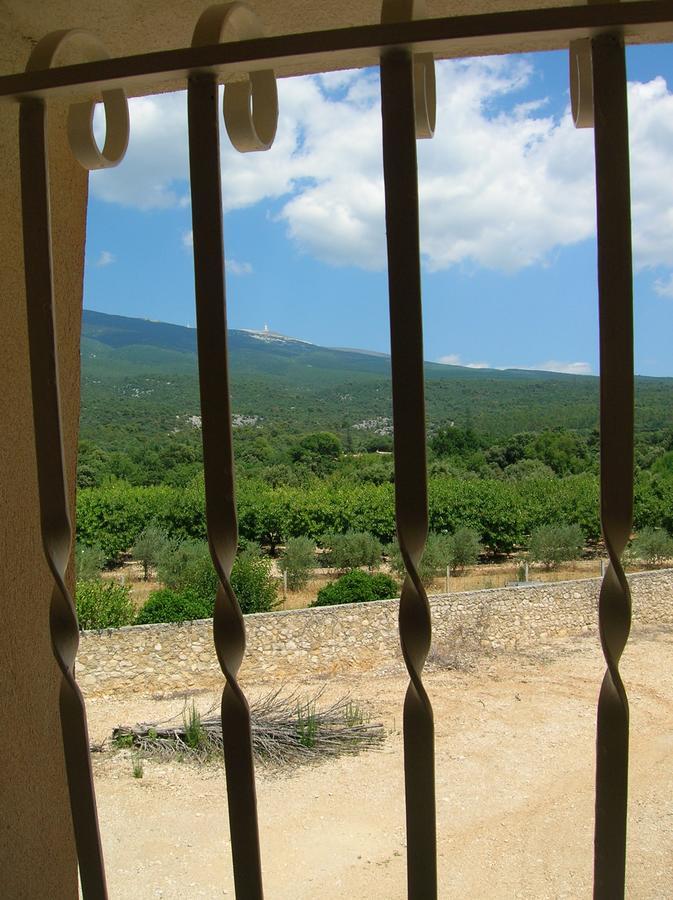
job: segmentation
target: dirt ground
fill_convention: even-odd
[[[466,659],[460,669],[431,668],[426,678],[436,720],[437,806],[440,897],[464,898],[583,898],[591,895],[595,703],[604,667],[595,637],[551,643],[534,655],[482,655]],[[382,675],[333,679],[325,688],[330,695],[350,694],[391,730],[382,750],[289,769],[258,768],[258,797],[266,897],[281,900],[395,900],[406,896],[401,709],[406,679]],[[111,898],[217,898],[234,896],[226,807],[226,787],[221,765],[144,761],[144,777],[133,778],[130,750],[94,753],[94,769]],[[621,667],[630,697],[632,726],[627,897],[659,899],[673,896],[673,635],[660,631],[633,634]],[[160,699],[135,695],[129,698],[90,700],[88,704],[91,739],[103,742],[115,724],[160,720],[181,711],[185,698]],[[198,693],[196,704],[204,712],[217,697]],[[246,685],[251,697],[274,686]],[[306,682],[307,694],[326,685]]]

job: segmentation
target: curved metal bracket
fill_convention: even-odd
[[[226,130],[233,146],[241,153],[268,150],[272,145],[276,134],[278,118],[278,100],[276,78],[272,69],[247,73],[245,80],[225,84],[224,90],[223,113]],[[221,43],[225,40],[251,40],[262,36],[263,28],[258,16],[245,3],[233,2],[207,8],[197,22],[192,41],[192,47]]]
[[[591,128],[594,124],[593,84],[591,39],[582,39],[569,43],[569,72],[571,108],[574,123],[576,128]]]
[[[114,167],[123,159],[128,145],[129,133],[128,103],[123,89],[117,88],[101,92],[105,111],[106,133],[103,149],[99,148],[93,133],[93,118],[95,107],[98,101],[94,99],[72,104],[69,109],[67,127],[69,143],[74,156],[85,169],[92,170]],[[109,58],[109,54],[97,37],[81,29],[54,31],[40,40],[32,52],[25,71],[51,69],[64,45],[76,43],[81,62],[89,62]]]
[[[433,138],[436,124],[436,84],[433,53],[414,53],[413,60],[415,133],[418,140]],[[383,0],[381,15],[381,24],[410,21],[427,17],[424,0]]]

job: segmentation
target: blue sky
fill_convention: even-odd
[[[418,142],[426,359],[466,365],[513,366],[590,373],[598,371],[592,132],[574,130],[568,112],[567,52],[437,63],[438,95],[437,129],[433,140]],[[229,323],[232,328],[268,328],[326,346],[389,350],[380,136],[379,87],[375,70],[280,81],[280,122],[275,145],[266,153],[237,155],[221,128]],[[131,101],[131,135],[128,155],[118,168],[91,176],[85,280],[85,307],[107,312],[184,324],[194,324],[185,95],[177,94]],[[673,314],[673,59],[669,47],[642,47],[628,50],[634,226],[636,367],[640,374],[673,375],[670,339]]]

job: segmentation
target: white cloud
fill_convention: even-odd
[[[432,271],[457,265],[480,266],[506,271],[547,262],[556,249],[590,238],[595,232],[592,131],[574,129],[568,110],[559,119],[545,112],[546,97],[516,103],[519,89],[531,82],[531,64],[514,56],[437,63],[438,124],[435,139],[418,143],[421,209],[421,247],[426,266]],[[222,127],[222,178],[225,209],[241,208],[265,200],[284,198],[278,217],[300,249],[328,263],[378,269],[386,264],[378,76],[370,72],[339,72],[311,78],[284,79],[279,82],[281,116],[276,140],[270,152],[242,155],[233,150]],[[189,204],[185,93],[131,100],[131,140],[127,157],[119,168],[92,174],[92,191],[96,197],[144,209],[176,207]],[[632,174],[634,254],[637,268],[673,267],[673,179],[666,177],[673,157],[673,97],[661,77],[629,86]],[[668,293],[664,281],[659,293]]]
[[[545,371],[577,375],[592,375],[592,366],[587,362],[565,362],[554,360],[549,360],[537,365],[525,367],[518,367],[539,371]]]
[[[95,263],[96,267],[105,267],[117,261],[114,254],[107,250],[102,250],[99,255]]]
[[[91,192],[97,198],[144,210],[174,208],[188,199],[188,163],[186,117],[186,93],[181,93],[131,99],[129,103],[130,123],[130,138],[126,157],[118,167],[93,172],[90,178]],[[94,117],[96,136],[103,127],[103,108],[99,104]]]
[[[225,258],[225,267],[227,271],[234,275],[239,276],[252,274],[254,270],[251,263],[244,261],[239,261],[233,258]],[[193,247],[193,230],[183,231],[181,239],[183,246],[190,251]]]
[[[241,276],[252,274],[254,270],[252,265],[248,262],[242,261],[242,262],[235,259],[227,259],[225,263],[226,270],[234,275]]]
[[[578,375],[592,375],[591,365],[586,362],[565,362],[552,359],[535,365],[503,366],[496,367],[501,370],[512,369],[539,371],[544,371]],[[437,359],[437,363],[479,369],[493,367],[487,362],[463,362],[459,354],[448,354]]]
[[[437,362],[441,364],[460,366],[468,368],[481,369],[489,368],[491,367],[489,363],[484,361],[476,362],[463,362],[459,354],[450,354],[438,358]]]
[[[664,78],[658,77],[647,83],[629,84],[630,139],[631,161],[631,183],[633,222],[634,260],[639,269],[660,266],[673,267],[673,183],[669,176],[673,154],[673,93],[669,92]]]
[[[656,293],[661,296],[669,297],[673,297],[673,275],[672,275],[665,279],[658,279],[655,281],[653,286]]]

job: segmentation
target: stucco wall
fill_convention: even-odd
[[[298,678],[379,668],[402,669],[397,628],[397,600],[372,603],[246,616],[247,652],[240,676],[247,682]],[[455,651],[480,646],[495,650],[536,647],[556,637],[586,633],[596,629],[596,608],[600,579],[586,580],[442,595],[431,598],[434,656],[450,660]],[[77,669],[79,683],[87,696],[129,692],[168,693],[219,686],[223,682],[212,643],[211,620],[190,623],[140,626],[82,634]],[[634,625],[673,625],[673,569],[630,576],[634,606]]]
[[[52,655],[49,636],[49,605],[53,582],[41,548],[27,337],[18,168],[18,105],[0,105],[0,139],[2,215],[0,219],[0,333],[3,337],[0,358],[0,537],[2,569],[0,648],[0,705],[3,725],[0,731],[0,759],[2,810],[0,821],[0,896],[10,898],[77,897],[77,872],[61,743],[58,698],[59,673]],[[75,457],[79,411],[79,348],[86,199],[86,175],[75,163],[66,144],[63,109],[55,108],[50,117],[54,264],[64,441],[74,509]],[[13,67],[24,66],[28,49],[22,36],[14,46],[5,34],[4,52],[11,55]],[[47,851],[50,865],[43,865]]]

